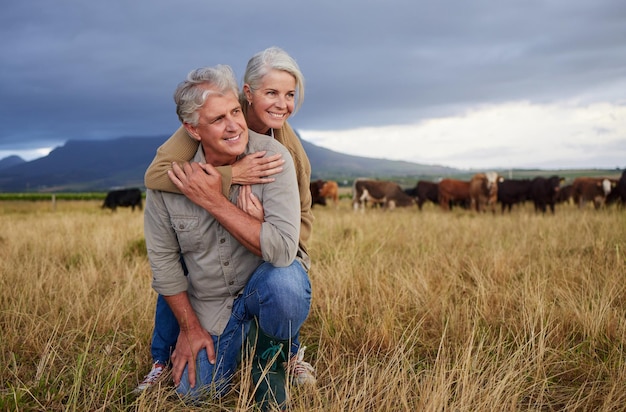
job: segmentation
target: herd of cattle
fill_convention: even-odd
[[[555,204],[573,201],[582,209],[590,201],[597,210],[605,205],[616,203],[626,206],[626,169],[619,179],[588,177],[578,177],[570,184],[564,185],[565,179],[558,176],[544,177],[536,177],[532,179],[504,179],[495,172],[477,173],[468,181],[453,179],[443,179],[437,183],[428,181],[419,181],[414,188],[404,190],[395,182],[359,178],[355,180],[352,189],[352,204],[354,210],[363,210],[369,205],[376,205],[386,209],[417,205],[420,210],[428,200],[446,210],[450,210],[456,206],[481,212],[487,211],[496,212],[497,204],[500,204],[501,212],[510,211],[514,205],[532,201],[535,211],[545,213],[549,210],[555,213]],[[337,183],[332,181],[317,180],[311,183],[311,192],[313,204],[326,205],[326,198],[331,197],[336,205],[338,200]]]
[[[456,206],[481,212],[489,210],[494,213],[499,202],[502,213],[510,211],[514,205],[528,201],[534,204],[535,211],[544,213],[549,209],[554,214],[555,204],[572,201],[582,209],[590,201],[597,210],[606,204],[617,203],[626,206],[626,169],[619,179],[584,177],[577,177],[571,184],[563,185],[564,179],[557,176],[545,177],[536,177],[532,179],[504,179],[495,172],[477,173],[468,181],[446,178],[437,183],[428,181],[418,181],[414,188],[403,190],[396,182],[360,178],[355,180],[352,187],[352,205],[354,210],[364,210],[368,205],[377,206],[387,209],[417,205],[420,210],[427,201],[437,204],[444,210],[450,210]],[[102,206],[114,211],[120,206],[142,209],[142,194],[139,188],[109,191]],[[339,202],[338,184],[331,180],[315,180],[310,183],[312,205],[327,205],[326,199],[331,199],[336,208]]]

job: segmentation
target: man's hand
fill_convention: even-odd
[[[172,374],[175,385],[178,386],[180,382],[186,365],[188,368],[188,377],[191,388],[194,388],[196,384],[196,359],[201,349],[206,349],[207,355],[210,363],[215,365],[216,357],[212,338],[204,328],[196,328],[194,329],[185,331],[181,330],[177,341],[175,350],[172,354],[171,358],[172,362]]]
[[[232,166],[232,183],[246,185],[269,183],[276,180],[270,176],[282,172],[285,161],[280,153],[275,154],[271,156],[265,157],[266,151],[261,151],[247,155],[235,162]]]
[[[256,195],[252,191],[250,185],[241,186],[239,194],[237,200],[237,204],[238,208],[244,211],[261,222],[265,221],[264,220],[264,210],[262,204]]]
[[[175,161],[172,165],[172,169],[168,171],[168,175],[172,181],[181,191],[186,197],[199,206],[204,207],[205,204],[218,196],[222,196],[221,174],[210,164],[190,163],[184,163],[182,169]]]
[[[210,213],[215,219],[245,247],[257,256],[262,256],[260,241],[260,232],[264,214],[261,205],[255,206],[256,197],[249,196],[250,206],[245,206],[247,212],[238,207],[222,194],[222,185],[221,176],[215,167],[209,164],[202,164],[195,162],[183,164],[182,169],[178,164],[173,163],[172,170],[168,171],[168,175],[172,181],[187,198]]]

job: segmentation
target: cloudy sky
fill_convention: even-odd
[[[305,140],[342,153],[475,169],[522,167],[557,168],[626,168],[626,3],[622,0],[446,0],[433,3],[419,0],[212,1],[204,0],[118,0],[96,1],[72,0],[10,0],[3,4],[0,22],[0,158],[16,153],[29,161],[70,140],[105,139],[127,136],[168,135],[179,126],[171,95],[176,86],[192,68],[223,63],[232,65],[240,80],[249,57],[268,46],[281,46],[297,60],[306,78],[305,105],[290,121]]]

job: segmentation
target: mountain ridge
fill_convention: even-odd
[[[25,160],[19,156],[15,155],[11,155],[2,159],[0,159],[0,170],[9,168],[26,162],[26,160]]]
[[[0,160],[0,192],[61,192],[107,191],[114,188],[127,187],[135,187],[144,188],[144,173],[154,157],[157,149],[169,136],[164,135],[147,137],[122,137],[114,139],[93,141],[85,140],[69,140],[63,145],[52,150],[47,156],[29,161],[25,161],[15,155]],[[331,179],[348,182],[358,177],[416,179],[463,173],[458,169],[435,165],[426,165],[402,161],[362,157],[344,154],[320,147],[301,139],[302,144],[311,164],[312,173],[311,180],[322,179]]]

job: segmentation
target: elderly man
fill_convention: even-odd
[[[187,196],[152,190],[147,191],[145,213],[145,235],[149,258],[153,273],[153,289],[164,297],[178,321],[180,332],[172,358],[172,373],[178,392],[193,399],[223,395],[229,389],[251,321],[258,321],[255,354],[253,360],[253,382],[258,387],[254,397],[264,410],[273,402],[284,408],[288,400],[285,370],[279,363],[288,361],[290,341],[297,334],[309,311],[311,291],[307,273],[296,258],[300,223],[299,194],[293,162],[287,150],[272,138],[248,130],[239,102],[237,83],[229,66],[216,66],[194,70],[178,87],[174,95],[178,115],[189,135],[201,143],[192,164],[174,165],[171,177],[175,184],[187,187]],[[281,153],[286,162],[274,182],[250,186],[232,186],[228,199],[222,193],[221,178],[215,167],[232,164],[240,157],[263,150],[269,155]],[[202,193],[193,193],[192,181],[202,180]],[[188,271],[186,277],[180,262],[181,254]]]

